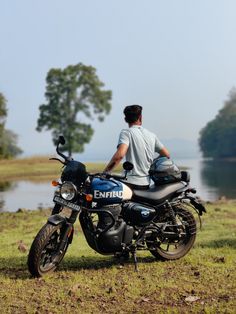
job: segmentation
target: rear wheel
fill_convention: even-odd
[[[157,258],[163,260],[175,260],[180,258],[187,254],[192,247],[194,243],[196,236],[196,222],[194,216],[187,210],[183,208],[178,208],[176,211],[176,219],[178,227],[178,233],[176,230],[176,238],[172,239],[165,237],[159,236],[151,241],[147,241],[147,246],[151,249],[149,249],[151,253]],[[174,225],[173,227],[169,227],[168,231],[173,232],[175,229]]]
[[[60,225],[56,226],[46,223],[38,233],[33,242],[28,256],[28,268],[33,277],[38,277],[42,276],[47,273],[54,271],[62,260],[68,248],[69,240],[66,241],[63,248],[59,250],[60,245],[63,235],[63,226]]]

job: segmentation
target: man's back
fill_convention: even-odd
[[[134,125],[127,129],[123,129],[120,134],[118,145],[123,144],[128,145],[128,149],[126,155],[126,160],[132,162],[134,166],[133,170],[128,174],[128,178],[127,182],[137,185],[149,185],[149,177],[148,172],[151,164],[154,158],[155,152],[159,152],[163,147],[163,146],[157,138],[156,135],[141,126]]]
[[[115,153],[105,168],[103,172],[109,172],[117,166],[124,157],[126,157],[126,160],[131,162],[134,166],[133,170],[128,174],[128,182],[138,186],[144,188],[148,187],[149,183],[149,169],[154,157],[155,152],[159,153],[161,156],[165,156],[169,159],[169,153],[167,149],[163,146],[156,136],[156,135],[147,130],[142,127],[142,107],[138,105],[132,105],[130,106],[126,106],[124,110],[125,120],[128,123],[129,127],[128,129],[123,129],[120,134],[118,145]]]

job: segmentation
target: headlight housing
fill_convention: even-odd
[[[70,201],[75,198],[75,197],[77,194],[77,189],[75,185],[73,183],[69,182],[64,182],[61,186],[60,193],[62,198],[66,200]]]

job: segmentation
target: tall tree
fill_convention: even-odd
[[[0,93],[0,158],[2,158],[4,154],[5,149],[4,146],[3,134],[4,132],[5,123],[7,115],[6,99],[2,93]]]
[[[96,69],[91,66],[87,66],[80,63],[78,64],[69,66],[64,69],[51,69],[48,73],[46,79],[46,91],[45,95],[47,103],[39,106],[40,114],[37,122],[37,126],[36,130],[40,131],[44,128],[52,131],[53,142],[56,143],[59,135],[62,134],[66,137],[66,145],[63,147],[64,151],[68,151],[70,156],[74,152],[83,152],[85,143],[89,143],[92,137],[94,131],[89,121],[97,117],[99,121],[103,121],[105,117],[111,110],[111,99],[112,95],[111,91],[101,89],[104,85],[99,79],[96,73]],[[80,112],[80,118],[78,116]]]
[[[5,129],[5,124],[7,116],[7,112],[6,99],[2,93],[0,93],[0,158],[10,158],[15,157],[21,153],[22,153],[22,151],[17,145],[17,136],[13,131]]]
[[[212,121],[208,122],[206,126],[200,131],[199,145],[202,152],[205,157],[222,158],[236,158],[236,95],[236,90],[234,87],[229,94],[229,99],[225,103],[222,109],[218,113],[216,117]]]
[[[0,137],[2,133],[4,128],[5,122],[7,115],[6,100],[3,94],[1,92],[0,95]]]

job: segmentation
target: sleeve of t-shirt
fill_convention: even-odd
[[[119,137],[117,148],[120,144],[125,144],[129,146],[130,138],[129,140],[130,135],[128,130],[123,129],[120,134]]]
[[[155,152],[159,153],[164,147],[164,146],[158,138],[156,136],[155,143]]]

